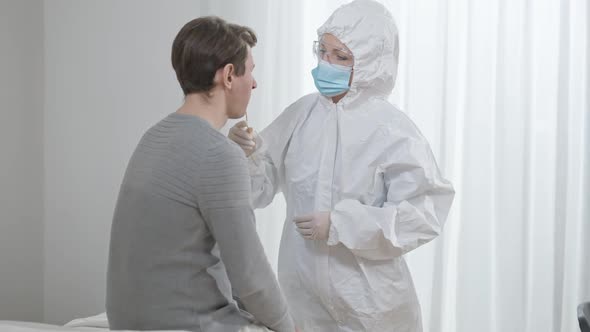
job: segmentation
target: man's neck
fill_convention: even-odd
[[[186,114],[197,116],[205,120],[214,128],[218,130],[224,126],[228,119],[226,112],[225,100],[222,94],[213,92],[211,93],[197,93],[186,95],[184,103],[177,111],[177,113]]]

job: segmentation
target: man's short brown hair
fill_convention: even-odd
[[[248,54],[248,47],[256,46],[257,38],[253,30],[248,27],[229,23],[219,17],[211,16],[196,18],[189,22],[180,30],[173,43],[172,50],[172,65],[185,96],[191,93],[206,92],[213,88],[215,74],[217,70],[230,63],[234,65],[236,75],[240,76],[245,73],[245,64]]]

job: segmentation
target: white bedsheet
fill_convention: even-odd
[[[103,313],[98,315],[85,318],[81,318],[73,320],[63,326],[38,323],[17,321],[6,321],[0,320],[0,332],[56,332],[96,331],[95,332],[109,331],[108,321],[105,313]],[[138,331],[125,330],[129,332],[136,332]],[[157,331],[150,331],[153,332],[159,332]]]
[[[29,322],[0,320],[0,332],[79,332],[90,331],[99,332],[110,331],[106,313],[102,313],[98,315],[84,318],[74,319],[63,326]],[[265,327],[255,325],[250,325],[241,329],[241,332],[273,332]],[[151,332],[187,332],[185,331],[158,330],[148,331]],[[142,332],[135,330],[117,330],[117,332]]]

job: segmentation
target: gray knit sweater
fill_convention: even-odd
[[[254,215],[250,202],[250,182],[246,158],[240,148],[198,116],[173,113],[147,131],[139,143],[130,161],[122,183],[113,219],[108,267],[106,308],[111,329],[215,331],[236,331],[252,322],[253,318],[273,330],[293,332],[294,326],[284,299],[256,232]],[[243,304],[245,311],[239,309],[232,297],[232,292]]]

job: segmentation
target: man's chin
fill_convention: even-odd
[[[230,114],[228,117],[228,118],[233,120],[236,119],[240,119],[244,117],[246,113],[247,112],[244,112],[240,114]]]

